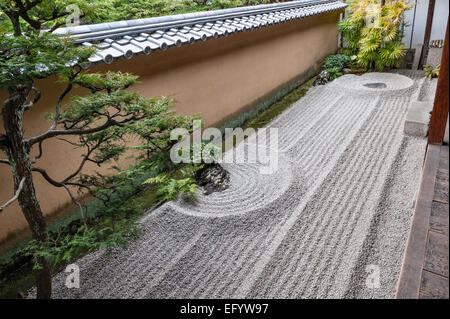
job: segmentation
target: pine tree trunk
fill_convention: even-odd
[[[40,242],[47,242],[46,227],[46,223],[38,201],[36,197],[34,185],[33,183],[31,162],[29,154],[29,148],[24,141],[22,121],[24,110],[24,105],[31,90],[31,85],[20,85],[13,88],[9,89],[9,98],[4,103],[2,110],[2,116],[7,138],[7,146],[3,149],[7,155],[12,168],[12,172],[14,177],[14,189],[17,190],[22,179],[24,179],[23,187],[18,198],[19,204],[28,223],[34,239]],[[45,260],[38,260],[41,269],[36,271],[37,298],[43,298],[47,299],[51,297],[51,268]]]

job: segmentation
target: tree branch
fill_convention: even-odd
[[[59,182],[51,178],[45,170],[41,168],[36,167],[32,167],[32,171],[34,171],[38,172],[52,185],[59,188],[63,187],[67,192],[73,203],[79,207],[81,216],[83,220],[83,222],[87,230],[87,224],[83,208],[81,204],[77,201],[70,190],[68,186],[74,186],[79,187],[86,188],[90,190],[87,186],[81,184],[68,182]]]
[[[85,164],[89,159],[89,157],[92,153],[99,145],[91,149],[88,145],[88,150],[87,154],[84,157],[77,170],[66,178],[67,179],[64,179],[62,183],[64,183],[68,182],[74,177],[80,173],[83,168]]]
[[[72,90],[73,86],[73,82],[74,78],[78,75],[79,72],[77,72],[69,81],[68,85],[67,86],[60,96],[58,98],[55,114],[55,118],[53,123],[49,129],[50,130],[54,130],[56,127],[58,123],[61,111],[61,108],[63,100],[68,93]]]
[[[47,172],[43,169],[38,167],[32,167],[32,171],[34,171],[40,173],[44,178],[44,179],[52,185],[56,187],[64,187],[64,184],[55,180],[49,176]]]
[[[25,6],[25,8],[27,11],[31,9],[42,2],[44,0],[37,0],[29,1],[27,0]]]
[[[25,141],[30,147],[35,144],[47,139],[58,136],[65,135],[82,135],[94,133],[99,132],[113,126],[123,126],[127,123],[133,121],[137,121],[146,117],[144,116],[139,117],[133,116],[123,120],[119,122],[113,119],[107,120],[104,124],[97,127],[92,128],[88,129],[81,129],[59,130],[50,130],[40,135],[30,138]]]
[[[13,27],[14,32],[14,36],[18,37],[19,36],[22,34],[18,13],[15,11],[10,11],[4,10],[5,14],[7,15],[11,22]]]
[[[81,188],[86,189],[90,195],[94,197],[94,198],[101,199],[101,198],[95,195],[95,194],[89,186],[80,183],[72,182],[59,182],[50,177],[47,172],[43,169],[38,167],[32,167],[32,171],[40,173],[44,178],[44,179],[52,185],[59,188],[63,187],[72,186],[78,187]]]
[[[35,87],[32,87],[30,93],[33,92],[34,94],[35,95],[33,100],[28,104],[24,105],[24,109],[25,111],[29,110],[32,106],[38,102],[41,96],[41,92]]]
[[[21,0],[14,0],[19,10],[18,11],[20,17],[21,17],[33,27],[34,29],[39,30],[41,29],[41,24],[40,22],[29,17],[28,12],[31,8],[37,5],[37,4],[42,1],[34,1],[30,3],[27,4],[31,6],[30,7],[26,7]],[[33,6],[33,3],[37,3],[35,4]]]
[[[0,163],[3,164],[11,165],[10,164],[10,162],[8,160],[4,159],[0,159]]]
[[[42,141],[38,143],[38,146],[39,152],[37,156],[35,156],[32,162],[32,164],[35,164],[37,160],[41,158],[43,153],[42,146],[43,141]]]
[[[7,146],[8,142],[8,140],[7,135],[3,134],[0,134],[0,147],[5,146]]]
[[[66,21],[63,22],[55,23],[49,30],[48,32],[52,33],[60,27],[66,25]],[[61,18],[70,14],[66,12],[65,13],[61,13],[61,14],[55,17],[55,15],[52,19],[48,19],[47,22],[54,20],[58,18]],[[79,18],[81,19],[85,17],[87,15],[85,14],[80,14]]]
[[[61,187],[68,186],[75,186],[81,188],[83,188],[89,191],[90,191],[90,187],[86,185],[80,183],[72,182],[59,182],[50,177],[47,172],[43,169],[38,167],[32,167],[32,171],[40,173],[43,178],[52,185],[59,188]]]
[[[44,133],[39,136],[45,136],[45,134],[55,130],[58,124],[61,112],[62,103],[67,94],[72,90],[73,86],[73,82],[76,77],[81,71],[80,69],[79,71],[78,71],[72,75],[66,88],[65,89],[58,98],[55,114],[55,117],[53,122],[49,129]],[[35,104],[40,97],[40,93],[37,89],[33,87],[33,89],[36,95],[35,100],[31,103]],[[36,143],[40,143],[47,138],[43,138],[36,141],[32,141],[29,145],[30,147]]]
[[[70,197],[73,203],[79,207],[80,213],[81,216],[85,227],[85,233],[88,229],[88,224],[87,226],[86,216],[85,216],[83,207],[75,198],[68,187],[65,185],[63,185],[64,189],[66,190]]]
[[[73,146],[78,147],[83,147],[83,145],[81,144],[76,143],[63,138],[58,137],[55,139],[61,140],[59,141],[63,141]]]
[[[19,184],[18,188],[15,193],[14,197],[12,198],[4,204],[5,205],[0,206],[0,212],[1,212],[7,207],[13,203],[15,201],[16,201],[20,194],[23,188],[25,180],[25,177],[23,177]]]

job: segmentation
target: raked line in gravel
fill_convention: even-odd
[[[66,275],[63,271],[54,277],[54,298],[247,298],[251,297],[274,298],[338,298],[365,295],[364,260],[379,261],[384,280],[378,296],[392,297],[404,246],[407,235],[412,209],[404,206],[413,200],[414,187],[388,188],[392,180],[418,182],[420,168],[425,140],[404,137],[403,126],[409,103],[417,97],[423,82],[418,73],[403,71],[404,75],[389,73],[372,73],[361,76],[346,75],[325,86],[312,88],[305,96],[268,125],[279,129],[278,172],[270,175],[259,174],[262,163],[224,164],[230,173],[231,185],[227,190],[206,196],[199,192],[197,205],[180,200],[168,203],[148,214],[140,221],[145,232],[139,240],[122,249],[115,249],[109,257],[101,250],[79,260],[81,280],[79,289],[69,289],[64,286]],[[402,213],[401,233],[392,234],[383,229],[383,238],[376,237],[379,217],[397,219]],[[373,237],[377,246],[384,246],[386,253],[376,252],[377,260],[366,256]],[[409,170],[400,169],[399,163],[404,158]],[[251,144],[258,137],[254,134],[246,141]],[[244,141],[237,148],[246,146]]]

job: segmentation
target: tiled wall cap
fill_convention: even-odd
[[[75,39],[75,43],[85,46],[95,46],[99,49],[89,60],[89,65],[103,62],[110,63],[119,58],[131,58],[142,53],[147,54],[157,50],[165,51],[169,47],[174,46],[179,47],[186,44],[192,44],[196,42],[219,37],[281,23],[328,12],[344,9],[347,5],[340,0],[299,0],[279,3],[235,8],[211,11],[131,20],[63,28],[58,29],[53,33],[61,35],[67,35]]]

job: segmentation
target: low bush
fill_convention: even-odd
[[[423,69],[425,73],[425,76],[429,78],[430,79],[434,78],[439,76],[440,68],[440,64],[436,66],[436,68],[431,67],[433,66],[425,65],[424,64]]]
[[[336,67],[332,67],[334,68],[327,69],[330,75],[330,77],[329,81],[332,81],[339,77],[343,75],[340,68]]]
[[[342,54],[335,54],[337,55],[332,55],[326,58],[323,64],[323,68],[328,70],[329,71],[332,69],[337,69],[340,71],[344,68],[349,67],[351,64],[351,59],[349,56]]]

